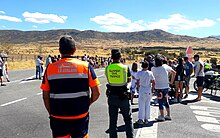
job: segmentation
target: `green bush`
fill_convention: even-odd
[[[210,61],[211,63],[216,65],[218,60],[216,59],[218,58],[211,58]]]

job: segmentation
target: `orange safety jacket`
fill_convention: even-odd
[[[50,93],[50,112],[51,116],[55,118],[66,119],[77,119],[85,117],[88,113],[90,102],[89,97],[90,99],[89,87],[93,87],[99,84],[99,82],[92,67],[90,66],[88,62],[81,61],[77,59],[69,57],[68,58],[64,58],[52,64],[50,64],[46,70],[43,81],[41,87],[42,90],[51,92]]]

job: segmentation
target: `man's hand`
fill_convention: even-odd
[[[92,94],[91,95],[90,101],[90,105],[98,99],[100,95],[100,87],[97,85],[93,87],[91,87]]]
[[[50,115],[50,107],[49,98],[50,100],[49,92],[47,91],[43,91],[43,98],[45,107],[47,110]]]

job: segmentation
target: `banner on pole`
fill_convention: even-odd
[[[193,54],[193,48],[190,46],[188,46],[186,52],[186,56],[187,56],[189,61],[192,62]]]

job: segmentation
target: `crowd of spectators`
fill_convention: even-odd
[[[135,68],[137,64],[136,62],[132,64],[132,72],[131,70],[132,78],[137,86],[134,84],[131,85],[131,92],[133,93],[138,92],[139,97],[138,98],[139,111],[138,115],[138,119],[136,123],[141,125],[148,122],[150,111],[150,106],[149,102],[152,94],[155,94],[156,98],[154,103],[159,105],[160,114],[156,120],[160,121],[171,120],[170,106],[169,102],[175,103],[182,102],[182,100],[188,97],[190,82],[191,77],[195,76],[197,84],[198,89],[197,93],[198,93],[197,99],[192,100],[196,102],[202,100],[203,83],[205,78],[205,71],[208,71],[212,69],[212,65],[206,61],[205,63],[200,59],[199,55],[194,55],[192,63],[187,56],[183,57],[179,57],[176,59],[168,59],[164,56],[160,54],[155,55],[147,55],[144,59],[140,61],[142,70],[138,71]],[[164,105],[166,109],[166,115],[164,112]],[[183,91],[185,87],[185,96]],[[134,104],[133,101],[132,99],[132,104]],[[174,89],[174,91],[170,90]],[[138,89],[133,89],[136,88]]]

